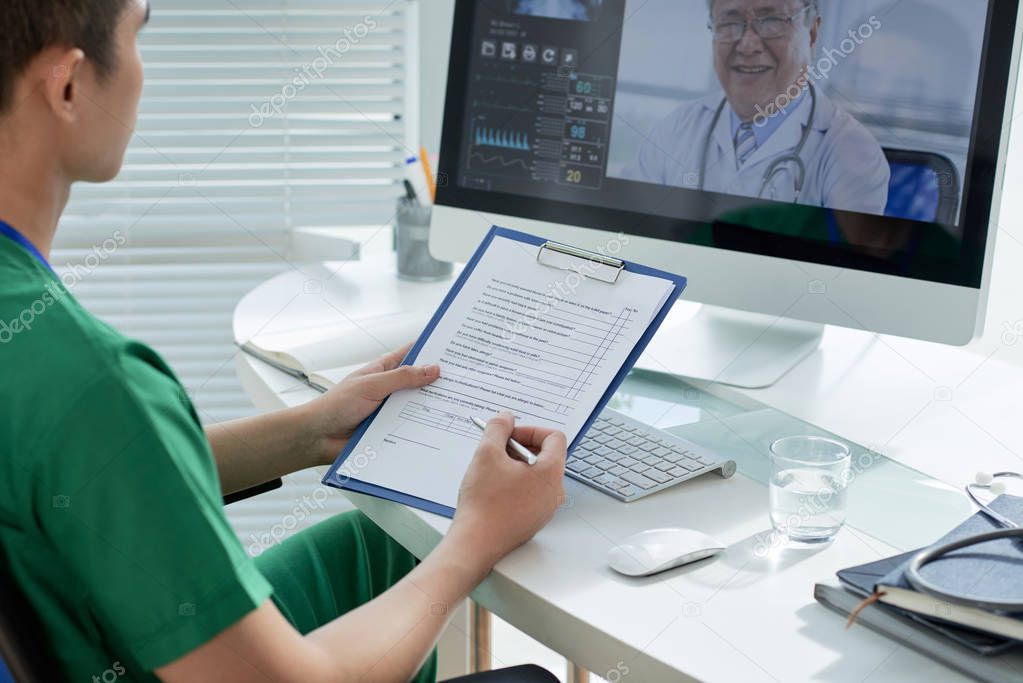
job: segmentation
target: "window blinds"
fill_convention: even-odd
[[[139,42],[147,74],[138,124],[120,176],[111,184],[75,186],[53,253],[55,268],[74,277],[74,293],[88,309],[129,335],[151,344],[168,360],[192,396],[204,422],[217,422],[251,414],[252,406],[235,377],[231,313],[240,298],[259,283],[294,265],[289,254],[290,235],[297,228],[383,226],[390,222],[404,169],[404,143],[406,0],[160,0]],[[241,536],[270,527],[300,494],[288,489],[249,506]],[[364,231],[378,240],[389,240],[389,231]]]

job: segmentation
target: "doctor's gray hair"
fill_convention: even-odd
[[[809,9],[806,15],[806,19],[807,25],[813,24],[811,23],[820,16],[820,0],[803,0],[803,6]],[[713,20],[713,11],[715,0],[707,0],[708,11]]]

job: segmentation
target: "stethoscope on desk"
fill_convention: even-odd
[[[804,128],[801,139],[792,153],[780,156],[771,163],[765,171],[762,183],[757,198],[762,200],[767,189],[775,179],[786,167],[791,165],[795,167],[794,189],[795,193],[793,203],[798,202],[804,188],[807,174],[807,169],[802,157],[802,153],[810,137],[815,123],[817,107],[817,96],[816,89],[812,84],[808,84],[811,101],[811,108],[808,121]],[[704,191],[710,150],[714,132],[724,112],[727,102],[727,98],[723,98],[712,121],[704,143],[699,178],[699,190]]]
[[[1023,479],[1023,474],[1011,472],[1000,472],[992,475],[979,474],[975,483],[968,484],[965,488],[966,493],[983,514],[991,519],[1002,528],[998,530],[976,535],[922,551],[913,557],[906,571],[906,580],[918,591],[947,602],[990,611],[1013,612],[1023,611],[1023,601],[995,601],[978,597],[951,594],[929,581],[921,575],[921,569],[927,565],[941,559],[951,553],[968,547],[1006,538],[1023,539],[1023,530],[1017,523],[994,510],[990,506],[979,499],[976,491],[981,490],[997,495],[1004,493],[1005,489],[1004,484],[995,480],[1006,478]]]

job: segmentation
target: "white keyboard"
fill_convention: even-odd
[[[728,479],[737,471],[734,461],[723,458],[705,448],[650,426],[610,409],[605,409],[593,424],[567,462],[567,474],[572,478],[625,502],[631,502],[711,472],[715,472]]]

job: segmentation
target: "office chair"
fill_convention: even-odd
[[[41,624],[23,596],[12,575],[2,547],[0,547],[0,661],[0,683],[12,680],[18,683],[34,683],[52,679],[52,670],[48,663],[50,659],[41,645],[45,641],[38,636],[44,632]],[[7,672],[13,678],[7,679]]]
[[[283,485],[283,479],[277,479],[270,482],[223,497],[225,506],[245,500],[273,490],[280,489]]]
[[[559,679],[547,670],[535,665],[525,665],[510,668],[480,673],[454,679],[449,679],[446,683],[558,683]]]
[[[54,680],[52,667],[49,663],[53,658],[46,644],[47,640],[43,627],[16,583],[2,547],[0,547],[0,683],[49,683]],[[450,683],[558,683],[558,679],[549,672],[537,666],[530,665],[476,674],[452,680]],[[225,504],[230,504],[279,487],[283,483],[279,480],[225,498]]]
[[[884,153],[891,168],[891,180],[889,186],[889,199],[885,214],[887,216],[951,225],[955,223],[960,199],[961,185],[957,169],[949,159],[941,154],[900,149],[884,148]]]

